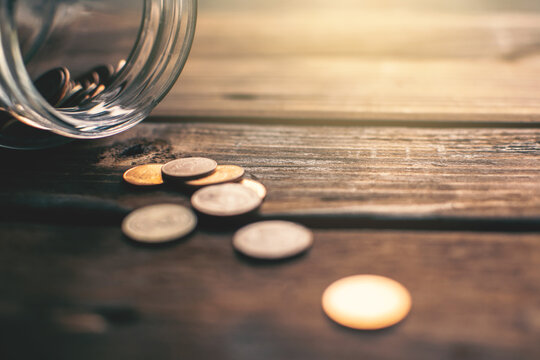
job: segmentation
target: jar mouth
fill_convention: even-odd
[[[46,130],[70,138],[99,138],[113,135],[126,130],[143,120],[168,92],[175,83],[183,68],[190,52],[196,25],[197,0],[144,0],[141,25],[134,45],[124,64],[106,89],[85,103],[75,107],[56,108],[49,104],[34,85],[25,65],[18,38],[14,16],[13,2],[4,2],[0,11],[0,45],[4,50],[0,57],[0,98],[6,107],[19,120],[33,127]]]

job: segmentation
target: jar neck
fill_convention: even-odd
[[[18,37],[15,16],[14,1],[0,0],[0,106],[8,110],[26,124],[72,138],[99,138],[109,136],[123,131],[143,120],[167,93],[174,84],[182,70],[190,50],[195,30],[196,14],[196,0],[144,0],[141,25],[134,45],[122,68],[103,92],[81,106],[59,109],[52,106],[43,98],[33,84],[24,62]]]

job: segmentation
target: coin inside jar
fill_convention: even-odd
[[[357,275],[340,279],[329,286],[325,291],[322,298],[322,306],[326,314],[334,321],[344,326],[356,329],[367,330],[375,330],[385,328],[396,324],[405,318],[411,309],[411,296],[407,289],[396,281],[385,277],[373,275]]]
[[[109,86],[113,79],[115,74],[115,70],[113,66],[111,65],[102,65],[95,67],[93,70],[94,73],[98,74],[100,84],[105,86],[105,87]]]
[[[193,195],[191,199],[192,206],[198,211],[207,215],[221,217],[227,217],[243,215],[251,212],[257,209],[262,204],[262,199],[252,190],[242,185],[233,183],[228,184],[214,185],[197,190]]]
[[[76,82],[83,84],[83,86],[87,87],[91,84],[94,84],[108,86],[115,75],[115,71],[113,66],[109,65],[100,65],[79,76],[75,80]]]
[[[236,232],[233,238],[233,245],[235,249],[245,255],[256,258],[271,260],[283,259],[298,255],[308,250],[313,245],[313,235],[310,230],[298,224],[286,221],[264,221],[247,225]]]
[[[163,184],[162,174],[161,172],[162,164],[146,164],[144,165],[137,166],[128,170],[123,174],[123,178],[127,183],[138,186],[152,186],[159,185]]]
[[[206,177],[198,179],[185,182],[185,186],[186,185],[193,187],[199,187],[220,184],[237,181],[243,176],[245,172],[243,168],[239,166],[233,165],[218,165],[214,173]]]
[[[34,86],[43,97],[50,105],[55,106],[60,102],[69,91],[71,85],[70,78],[70,73],[68,69],[64,67],[60,67],[51,70],[43,74],[34,81]]]
[[[132,212],[123,220],[122,229],[126,236],[135,241],[146,243],[163,243],[173,241],[181,238],[187,235],[193,231],[197,224],[197,218],[193,211],[183,206],[174,204],[160,204],[140,208]]]
[[[174,160],[162,166],[162,174],[165,179],[172,180],[182,180],[180,181],[199,178],[206,176],[214,172],[217,167],[216,161],[207,158],[199,157],[193,157],[189,158],[183,158]]]

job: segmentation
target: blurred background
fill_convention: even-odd
[[[193,51],[180,81],[154,115],[163,117],[173,109],[181,116],[192,118],[264,117],[269,118],[370,120],[375,119],[406,120],[415,119],[461,121],[492,120],[506,121],[539,119],[537,79],[540,73],[540,2],[531,0],[458,0],[452,1],[430,0],[338,0],[332,1],[312,0],[278,1],[246,0],[200,0],[199,20]]]
[[[460,0],[452,1],[430,0],[338,0],[332,1],[310,0],[282,1],[234,1],[200,0],[200,11],[199,43],[196,48],[202,54],[277,55],[352,56],[427,58],[449,58],[510,56],[523,46],[537,43],[540,26],[537,15],[540,8],[540,2],[528,0],[507,1],[495,0]],[[226,19],[215,19],[216,14],[225,15]],[[224,28],[215,28],[215,25],[229,25]],[[220,41],[210,42],[209,37]]]

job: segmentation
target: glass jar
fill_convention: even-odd
[[[0,0],[0,146],[14,148],[41,148],[56,145],[70,138],[88,139],[106,137],[128,129],[144,119],[173,86],[186,61],[194,35],[196,18],[196,0]]]

